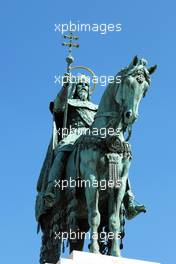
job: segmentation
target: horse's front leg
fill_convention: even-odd
[[[120,188],[112,189],[110,190],[109,205],[109,231],[112,233],[108,235],[110,236],[111,234],[111,241],[112,239],[111,247],[109,253],[111,256],[115,256],[119,257],[120,255],[119,241],[121,228],[120,225],[120,211],[126,188],[126,185],[128,174],[130,163],[131,162],[127,159],[124,160],[123,159],[119,165],[118,165],[121,171],[120,175],[120,180],[121,184]]]
[[[88,221],[90,229],[90,235],[91,235],[90,239],[91,241],[89,247],[90,252],[94,253],[98,253],[99,251],[98,238],[98,228],[100,224],[100,215],[98,207],[99,193],[96,183],[98,182],[97,179],[96,165],[97,157],[97,152],[90,149],[86,149],[86,150],[81,152],[80,167],[81,179],[84,180],[85,184],[85,191],[86,201],[88,213]]]

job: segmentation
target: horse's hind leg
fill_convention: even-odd
[[[76,234],[78,238],[75,240],[70,239],[69,241],[70,247],[70,253],[74,250],[81,251],[83,250],[84,244],[85,233],[81,233],[79,230],[77,233],[76,231]]]
[[[88,224],[87,219],[79,219],[78,226],[78,230],[76,232],[76,238],[75,240],[69,239],[70,249],[70,254],[73,250],[82,251],[84,246],[84,242],[85,236],[89,229],[89,225]]]

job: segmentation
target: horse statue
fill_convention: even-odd
[[[128,142],[131,135],[133,123],[138,119],[138,110],[141,99],[145,96],[151,82],[150,75],[156,70],[156,66],[146,69],[147,62],[143,59],[138,60],[137,55],[130,65],[120,71],[121,81],[120,85],[115,82],[108,85],[101,99],[98,110],[93,123],[89,131],[77,140],[74,151],[69,156],[66,168],[66,178],[69,182],[70,179],[84,182],[83,193],[80,194],[79,188],[67,188],[68,210],[68,219],[69,227],[76,232],[88,231],[90,227],[90,237],[91,239],[89,247],[90,252],[95,253],[99,253],[100,249],[99,237],[100,231],[105,226],[107,232],[114,236],[109,241],[107,254],[119,257],[120,253],[119,238],[123,236],[124,214],[124,209],[125,191],[127,187],[129,170],[132,157],[131,148]],[[75,242],[70,240],[71,246],[71,250],[83,247],[83,242],[77,241],[80,247]],[[106,182],[106,190],[101,190],[100,182]],[[107,136],[102,136],[101,131],[103,127]],[[124,137],[125,131],[128,131],[128,137],[126,141]]]
[[[69,154],[62,181],[73,182],[76,184],[68,184],[67,188],[63,190],[59,189],[57,193],[57,202],[54,207],[50,209],[44,214],[41,213],[43,208],[42,199],[43,191],[40,192],[36,200],[36,217],[43,232],[40,263],[45,263],[47,259],[54,263],[58,261],[58,248],[64,247],[63,238],[57,235],[61,233],[70,233],[70,231],[76,235],[73,239],[67,236],[70,247],[70,252],[73,250],[82,250],[84,245],[84,239],[89,229],[90,239],[89,250],[93,253],[100,253],[120,257],[120,250],[123,247],[122,240],[125,234],[124,228],[125,222],[125,218],[132,219],[133,217],[125,207],[129,202],[126,193],[130,187],[128,175],[132,157],[131,147],[128,142],[132,133],[132,126],[138,117],[138,111],[141,100],[145,95],[151,83],[150,75],[156,70],[156,65],[148,68],[146,59],[139,59],[135,56],[130,65],[120,71],[115,77],[120,76],[122,82],[116,82],[117,78],[107,86],[102,97],[96,114],[93,122],[90,128],[76,140],[73,151]],[[41,175],[47,175],[53,160],[52,144],[50,144],[47,155]],[[38,182],[38,189],[45,190],[47,183],[47,176],[45,181],[41,176]],[[140,212],[145,212],[145,208],[140,208]],[[102,233],[107,235],[102,239]]]

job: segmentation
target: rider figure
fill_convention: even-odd
[[[75,141],[83,134],[85,130],[89,128],[93,122],[98,106],[90,102],[90,94],[89,79],[84,75],[79,75],[74,82],[70,88],[68,82],[64,85],[54,101],[50,108],[52,112],[55,117],[57,128],[57,133],[56,135],[59,141],[54,151],[54,160],[50,169],[46,186],[44,197],[46,207],[51,208],[55,203],[56,198],[55,197],[56,188],[55,187],[55,182],[60,180],[63,174],[68,156],[73,149]],[[134,196],[131,190],[130,184],[128,179],[127,183],[125,196],[123,201],[124,203],[126,214],[127,219],[131,219],[140,213],[145,211],[145,207],[142,205],[136,205],[134,201]],[[69,89],[68,94],[68,102],[67,125],[67,129],[75,129],[70,134],[70,130],[60,130],[61,126],[59,123],[59,119],[62,115],[62,118],[66,107],[67,89]],[[65,133],[66,131],[66,136],[62,138],[61,131]]]

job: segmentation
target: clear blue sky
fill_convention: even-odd
[[[82,64],[93,68],[97,74],[114,75],[122,67],[126,66],[134,55],[144,56],[152,64],[158,63],[158,70],[152,77],[152,86],[140,108],[140,117],[134,128],[131,142],[133,146],[133,160],[130,175],[133,188],[137,200],[144,203],[148,208],[148,213],[140,216],[126,225],[126,236],[122,253],[125,257],[156,261],[168,264],[174,264],[176,260],[175,251],[175,187],[176,183],[175,174],[175,133],[176,129],[175,118],[175,107],[176,89],[174,84],[175,80],[175,28],[176,24],[175,13],[176,5],[174,1],[149,1],[120,1],[116,0],[102,1],[91,0],[84,2],[79,0],[75,1],[33,1],[10,1],[1,1],[0,16],[1,39],[0,44],[0,76],[1,94],[0,98],[1,130],[0,143],[1,177],[0,197],[1,205],[0,228],[0,263],[29,264],[37,264],[40,244],[40,235],[36,235],[36,224],[34,216],[34,207],[36,191],[36,183],[51,133],[52,119],[48,109],[49,101],[54,98],[59,88],[54,82],[54,75],[65,73],[65,59],[66,51],[61,45],[62,35],[54,31],[54,24],[72,22],[89,23],[122,23],[122,31],[118,33],[111,32],[105,35],[97,33],[79,33],[81,48],[73,52],[76,58],[75,64]],[[93,96],[93,101],[98,104],[104,88],[99,86]]]

